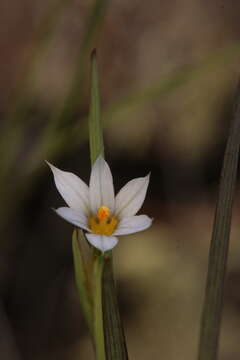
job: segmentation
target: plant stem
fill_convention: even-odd
[[[102,301],[102,284],[103,264],[104,266],[103,259],[103,255],[97,255],[95,259],[93,276],[94,288],[93,292],[94,296],[94,336],[95,344],[96,360],[106,360],[105,353],[105,346],[104,339],[103,324]]]
[[[98,255],[101,266],[96,267],[96,288],[97,296],[94,297],[95,307],[95,342],[97,359],[120,360],[128,360],[125,340],[118,307],[113,271],[112,260],[112,253],[110,252],[102,256],[103,255]],[[98,78],[96,52],[94,49],[91,58],[91,102],[89,120],[89,136],[91,163],[93,164],[99,155],[104,156],[104,147],[101,121],[100,116],[100,100]]]
[[[106,360],[127,360],[128,356],[124,333],[121,321],[118,305],[115,286],[113,270],[113,263],[112,256],[110,253],[110,257],[105,257],[105,260],[103,274],[103,309],[104,331],[105,338],[106,356]]]
[[[100,105],[99,84],[97,68],[96,50],[94,49],[91,55],[91,62],[92,66],[91,73],[91,103],[89,117],[89,135],[90,153],[91,161],[92,165],[93,165],[98,156],[101,155],[104,157],[104,148],[102,128],[100,113]]]
[[[216,208],[209,257],[207,280],[203,310],[202,314],[200,338],[199,347],[198,360],[216,360],[218,356],[218,347],[223,305],[223,300],[224,286],[229,245],[233,202],[237,171],[239,153],[240,135],[240,85],[238,89],[234,116],[225,152],[224,161],[221,175],[219,193]]]
[[[84,316],[90,332],[92,336],[94,336],[93,321],[93,305],[91,287],[91,282],[89,274],[89,267],[86,262],[87,260],[86,255],[84,252],[84,245],[86,241],[83,232],[79,229],[80,230],[75,229],[73,233],[72,241],[73,255],[75,274],[75,279],[79,295],[80,302],[82,307],[83,314]]]
[[[100,116],[100,102],[98,78],[97,67],[96,50],[93,50],[91,56],[91,100],[89,118],[89,134],[90,152],[91,164],[93,165],[98,156],[100,155],[104,156],[104,149],[102,129],[101,125]],[[95,251],[95,255],[93,275],[93,288],[94,316],[94,336],[96,359],[99,360],[105,360],[106,358],[105,349],[103,317],[102,296],[102,280],[104,261],[103,262],[104,255],[99,252],[100,251]]]

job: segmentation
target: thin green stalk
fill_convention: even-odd
[[[112,255],[108,256],[110,257],[105,257],[105,261],[103,275],[103,311],[104,329],[106,352],[106,360],[127,360],[128,356],[125,338],[124,332],[120,316],[118,309],[118,305],[115,286],[113,270],[113,262]]]
[[[91,55],[92,70],[91,79],[92,77],[91,92],[91,102],[89,118],[89,132],[90,136],[89,137],[90,153],[91,163],[93,164],[99,155],[102,155],[104,158],[104,149],[103,136],[101,124],[100,113],[100,107],[99,84],[97,71],[96,56],[96,51],[94,50]]]
[[[96,51],[94,50],[91,55],[91,95],[89,119],[89,136],[90,152],[91,164],[93,165],[98,156],[100,155],[104,156],[104,150],[103,137],[101,125],[100,120],[100,102],[99,89],[97,68]],[[102,295],[102,278],[104,262],[103,261],[103,256],[98,252],[96,252],[96,257],[94,269],[94,282],[95,286],[94,297],[94,335],[96,356],[97,360],[106,360],[104,332],[103,318]]]
[[[93,279],[94,287],[93,285],[94,303],[94,338],[95,344],[96,360],[106,360],[105,353],[105,347],[103,327],[102,304],[102,281],[103,267],[104,265],[103,260],[103,256],[98,254],[96,257],[94,264]]]
[[[96,346],[100,346],[100,350],[102,350],[102,346],[105,346],[105,358],[109,360],[128,360],[127,353],[126,344],[117,301],[113,270],[112,261],[112,252],[109,252],[104,258],[103,267],[101,270],[101,276],[97,277],[102,282],[98,284],[102,290],[102,299],[97,297],[95,305],[99,311],[95,312],[96,320],[99,325],[96,330],[100,333],[96,335]],[[104,157],[104,147],[102,129],[100,114],[100,102],[98,78],[96,52],[92,51],[91,62],[92,66],[91,71],[91,101],[89,121],[89,129],[90,151],[92,165],[100,154]],[[102,338],[105,342],[102,343]]]
[[[93,323],[93,304],[90,274],[90,267],[87,261],[88,257],[86,255],[86,251],[84,251],[84,246],[88,246],[85,239],[83,231],[79,229],[75,229],[73,233],[72,242],[73,254],[75,274],[75,278],[81,304],[86,323],[92,336],[94,336]]]
[[[225,283],[231,224],[233,202],[236,180],[239,153],[240,137],[240,85],[238,89],[235,109],[233,121],[230,130],[225,152],[223,166],[221,175],[219,192],[216,207],[209,257],[207,279],[201,324],[198,360],[217,360],[218,356],[218,350],[220,330],[223,306],[224,283]]]

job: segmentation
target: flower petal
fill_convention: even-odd
[[[142,205],[145,198],[149,182],[150,174],[145,177],[139,178],[134,179],[128,182],[119,192],[116,197],[116,206],[115,215],[121,219],[124,217],[127,217],[135,215]]]
[[[87,219],[85,215],[79,211],[75,210],[71,208],[65,207],[61,207],[57,209],[54,209],[58,215],[66,220],[70,223],[80,228],[90,231],[87,225]]]
[[[117,228],[113,235],[123,235],[130,234],[144,230],[151,226],[152,222],[152,219],[145,215],[140,215],[138,216],[124,217],[119,223]]]
[[[100,155],[95,162],[92,168],[90,179],[89,192],[90,190],[90,203],[92,212],[94,215],[101,206],[107,206],[110,210],[111,213],[113,213],[115,208],[114,189],[113,185],[113,181],[111,171],[107,163]]]
[[[74,174],[69,172],[63,171],[54,166],[48,162],[47,163],[51,169],[53,173],[56,186],[59,192],[69,207],[74,208],[72,209],[78,210],[87,215],[89,212],[89,191],[88,187],[79,177]]]
[[[97,248],[103,252],[110,250],[115,247],[118,242],[118,239],[114,236],[109,236],[93,234],[88,234],[87,232],[86,236],[90,244]]]

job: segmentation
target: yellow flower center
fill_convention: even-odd
[[[89,227],[92,232],[96,234],[105,235],[110,235],[115,231],[118,221],[115,217],[111,217],[110,214],[110,210],[109,208],[105,206],[101,206],[98,210],[96,216],[91,216],[89,219]]]

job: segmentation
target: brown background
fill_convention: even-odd
[[[82,318],[74,283],[71,247],[72,227],[56,216],[50,209],[64,203],[55,189],[50,172],[44,162],[45,157],[60,168],[74,172],[88,182],[90,166],[86,127],[89,103],[89,52],[92,47],[97,46],[101,87],[106,156],[111,166],[117,190],[131,178],[145,175],[151,170],[151,180],[147,197],[142,211],[155,219],[152,228],[146,232],[122,238],[114,252],[120,302],[131,359],[143,359],[188,360],[196,358],[201,308],[215,200],[223,153],[232,110],[233,96],[239,75],[240,44],[240,28],[239,24],[240,4],[236,1],[221,1],[185,0],[157,1],[115,0],[106,2],[89,48],[80,47],[88,30],[87,25],[93,2],[85,0],[65,1],[60,12],[60,1],[2,1],[0,6],[0,146],[1,232],[0,255],[0,347],[1,359],[45,360],[50,359],[93,359],[93,354],[88,334]],[[237,190],[234,212],[219,360],[237,360],[240,356],[239,336],[240,320],[240,255],[239,228],[240,204]],[[66,119],[52,130],[48,127],[62,110],[72,82],[77,79],[79,68],[82,72],[81,87],[74,93],[77,105]],[[47,128],[49,133],[44,147],[41,142]],[[21,350],[18,357],[14,343]],[[54,2],[57,7],[51,12]]]

